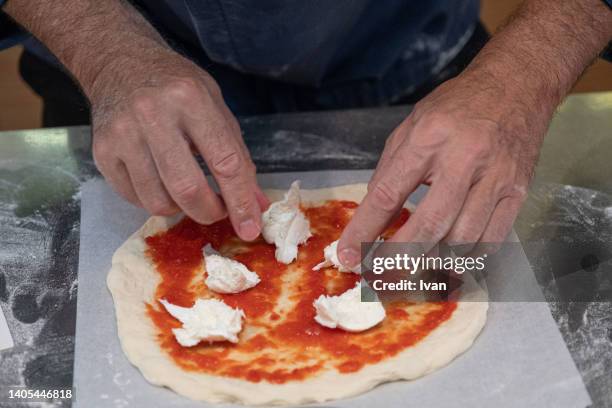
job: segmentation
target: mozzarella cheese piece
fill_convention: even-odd
[[[324,260],[311,269],[314,271],[317,271],[323,268],[332,266],[338,269],[339,272],[351,272],[355,273],[360,274],[360,264],[351,269],[344,267],[340,262],[338,258],[337,253],[338,239],[324,248]]]
[[[242,329],[242,320],[245,315],[241,309],[234,309],[217,299],[198,299],[192,307],[188,308],[178,306],[170,303],[163,299],[158,300],[171,315],[182,323],[182,327],[173,329],[173,333],[176,339],[181,346],[188,347],[194,346],[203,341],[213,342],[226,340],[235,343],[239,342],[237,335]]]
[[[340,263],[337,253],[338,239],[324,248],[324,260],[312,268],[313,271],[317,271],[324,268],[332,266],[338,269],[339,272],[351,272],[357,274],[361,274],[361,264],[359,264],[350,269],[345,267]],[[371,247],[363,262],[367,263],[373,252],[378,245],[385,241],[378,237]]]
[[[267,242],[276,246],[275,256],[278,261],[285,264],[289,264],[296,259],[298,246],[304,243],[311,237],[310,226],[309,222],[300,209],[299,181],[294,181],[285,196],[283,200],[272,203],[268,209],[262,215],[262,235]]]
[[[204,248],[204,257],[207,276],[205,282],[208,288],[214,292],[226,294],[231,293],[238,293],[251,288],[258,284],[260,280],[259,276],[254,272],[249,270],[245,265],[237,261],[222,256],[209,245]]]
[[[349,332],[361,332],[373,327],[380,323],[386,316],[385,310],[380,302],[361,302],[361,284],[359,281],[354,288],[349,290],[338,296],[330,296],[322,295],[314,301],[313,305],[316,311],[315,321],[323,326],[330,328],[339,328]]]

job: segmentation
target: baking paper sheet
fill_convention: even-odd
[[[1,308],[0,309],[0,350],[11,348],[14,346],[13,340],[10,331],[5,317]]]
[[[440,407],[459,406],[482,407],[584,407],[590,404],[589,396],[545,302],[491,303],[486,326],[471,348],[448,366],[417,381],[388,383],[358,397],[319,404],[328,407]],[[150,385],[124,355],[118,340],[112,299],[105,282],[113,253],[148,217],[146,213],[121,200],[101,179],[86,182],[82,189],[82,207],[75,368],[76,407],[207,407],[213,405],[186,399],[169,390]],[[263,188],[287,188],[292,180],[301,178],[303,188],[314,188],[369,181],[370,171],[328,171],[323,172],[267,174],[259,176]],[[526,258],[522,257],[509,266],[509,274],[524,274],[525,280],[534,279]],[[424,191],[416,190],[416,201]]]

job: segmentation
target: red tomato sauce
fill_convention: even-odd
[[[349,373],[394,356],[418,342],[451,316],[456,308],[456,303],[448,302],[413,304],[406,302],[396,302],[384,305],[388,316],[380,325],[360,333],[349,333],[342,330],[323,327],[314,321],[315,312],[313,301],[322,294],[337,295],[355,286],[360,276],[350,273],[341,273],[331,267],[315,272],[312,267],[322,261],[324,247],[338,238],[357,206],[354,202],[333,200],[316,207],[302,208],[310,222],[313,235],[299,250],[298,259],[289,265],[278,263],[274,256],[274,246],[266,243],[261,238],[251,243],[242,242],[236,236],[228,219],[204,227],[186,217],[168,231],[146,238],[147,252],[161,278],[156,290],[156,298],[189,308],[197,298],[219,298],[231,307],[244,309],[245,317],[239,343],[219,342],[210,344],[205,342],[189,348],[179,346],[171,330],[181,326],[160,304],[147,304],[147,311],[158,331],[157,339],[161,348],[183,369],[215,375],[237,378],[253,382],[266,381],[278,384],[306,379],[324,370],[334,369],[341,373]],[[252,289],[236,294],[221,295],[208,290],[204,283],[202,248],[208,243],[225,255],[240,261],[260,276],[261,282]],[[388,237],[406,222],[409,216],[409,211],[404,208],[383,236]]]

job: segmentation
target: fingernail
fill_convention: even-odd
[[[346,248],[341,251],[338,255],[342,264],[349,267],[354,267],[360,263],[360,253],[352,248]]]
[[[251,219],[241,222],[239,228],[239,233],[242,239],[250,241],[256,239],[260,232],[258,225]]]

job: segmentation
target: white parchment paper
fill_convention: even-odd
[[[545,302],[491,303],[486,326],[472,347],[446,367],[426,377],[410,382],[396,382],[383,385],[358,397],[321,404],[327,407],[453,407],[458,406],[481,407],[584,407],[590,404],[589,396]],[[206,403],[192,401],[166,389],[150,385],[124,355],[118,340],[112,299],[105,283],[113,253],[148,217],[145,211],[133,207],[116,196],[101,179],[88,181],[82,188],[82,203],[75,369],[76,407],[209,407]],[[287,188],[292,180],[301,178],[303,188],[314,188],[369,181],[370,171],[328,171],[323,172],[267,174],[259,176],[263,188]],[[510,264],[508,276],[517,274],[536,285],[527,260],[523,257]],[[416,202],[424,194],[421,188],[410,198]]]
[[[11,348],[14,346],[13,340],[4,314],[0,307],[0,350]]]

